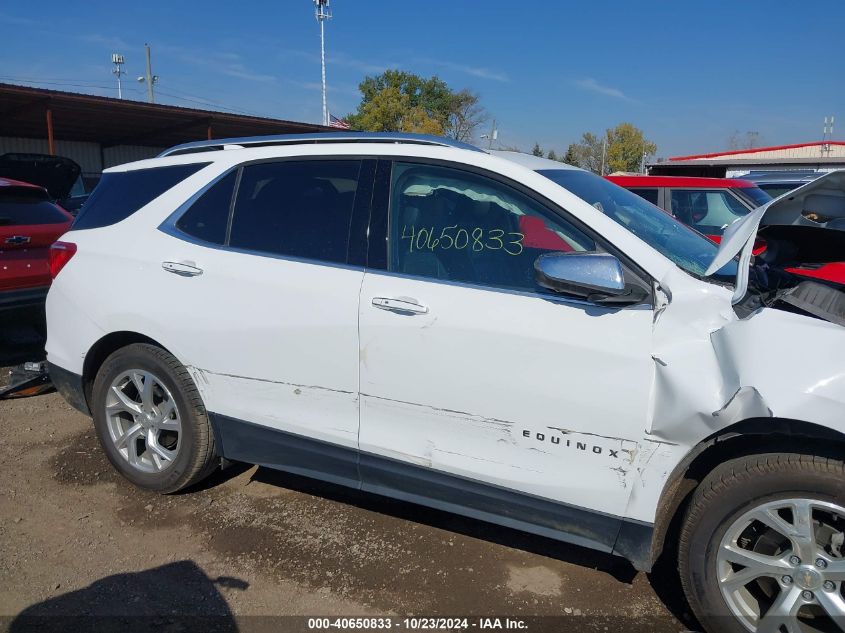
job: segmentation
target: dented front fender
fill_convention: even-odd
[[[639,485],[634,484],[626,516],[653,523],[662,496],[678,466],[701,443],[725,429],[748,419],[791,419],[815,424],[845,435],[845,329],[838,325],[777,309],[764,308],[741,320],[731,309],[730,290],[712,284],[690,283],[671,275],[661,283],[672,288],[671,300],[656,317],[653,328],[654,375],[649,416],[637,469]]]

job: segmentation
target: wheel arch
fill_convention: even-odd
[[[92,392],[94,381],[101,366],[109,355],[121,348],[134,343],[146,343],[160,348],[172,354],[165,346],[148,336],[132,331],[118,331],[107,334],[94,343],[88,351],[83,362],[82,379],[83,392],[86,404],[90,410]]]
[[[691,495],[700,482],[717,466],[727,460],[756,454],[775,452],[805,453],[842,459],[845,454],[845,434],[820,425],[800,420],[781,418],[751,418],[736,423],[704,439],[692,449],[670,474],[659,500],[652,537],[651,552],[651,565],[655,563],[663,552],[666,545],[673,542]]]

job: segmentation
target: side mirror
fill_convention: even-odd
[[[643,291],[634,293],[626,288],[622,266],[617,258],[609,254],[589,252],[565,253],[553,252],[541,255],[536,260],[534,265],[536,282],[542,287],[558,292],[597,302],[620,303],[612,299],[619,297],[622,303],[628,303],[632,300],[642,301],[645,295]],[[627,296],[634,294],[638,296]]]

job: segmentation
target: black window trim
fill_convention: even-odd
[[[651,310],[654,304],[653,289],[656,280],[606,238],[558,205],[529,187],[500,174],[475,166],[453,161],[415,156],[392,156],[384,156],[379,162],[378,171],[383,177],[385,170],[388,178],[387,183],[381,181],[377,173],[368,237],[367,272],[386,276],[413,279],[432,283],[462,287],[513,295],[526,296],[556,302],[616,309],[640,309],[644,306]],[[528,290],[518,290],[501,286],[436,279],[430,277],[388,271],[389,247],[388,243],[393,165],[398,162],[444,167],[485,177],[503,185],[514,189],[539,205],[552,216],[558,216],[591,239],[603,250],[619,259],[623,266],[648,292],[648,296],[639,304],[628,306],[598,306],[594,303],[565,295],[543,294]],[[371,263],[379,263],[377,268]]]
[[[373,192],[373,179],[378,158],[372,155],[331,155],[290,156],[265,158],[246,161],[228,168],[208,182],[178,207],[157,227],[160,231],[177,239],[210,249],[294,262],[352,270],[361,271],[365,270],[365,261],[367,230],[361,231],[361,217],[369,218],[371,200]],[[288,162],[323,161],[327,160],[348,161],[361,161],[359,180],[356,189],[356,195],[351,216],[347,257],[347,262],[333,262],[320,259],[298,257],[269,252],[230,246],[229,241],[235,203],[240,185],[243,168],[255,164]],[[186,233],[177,226],[177,222],[198,199],[223,179],[237,169],[238,173],[229,208],[225,244],[210,242]],[[363,184],[365,188],[359,202],[358,192]],[[365,241],[353,248],[353,242]]]

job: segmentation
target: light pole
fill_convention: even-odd
[[[481,134],[480,139],[488,139],[488,152],[492,147],[493,140],[497,140],[498,136],[498,130],[496,126],[496,121],[494,118],[492,125],[490,134]]]
[[[329,126],[329,115],[327,103],[326,66],[325,59],[325,43],[324,24],[326,20],[331,18],[331,10],[329,6],[329,0],[313,0],[315,5],[315,16],[319,23],[320,27],[321,57],[322,89],[322,109],[323,125]]]
[[[142,83],[146,82],[147,88],[148,101],[151,103],[155,103],[154,90],[154,84],[158,82],[159,77],[152,74],[151,63],[151,52],[149,44],[145,44],[146,60],[146,72],[145,76],[139,76],[138,81]]]
[[[116,75],[117,79],[118,87],[118,98],[122,100],[122,93],[121,76],[126,73],[124,72],[121,67],[124,63],[124,57],[122,54],[114,53],[112,55],[112,62],[115,67],[111,72]]]

